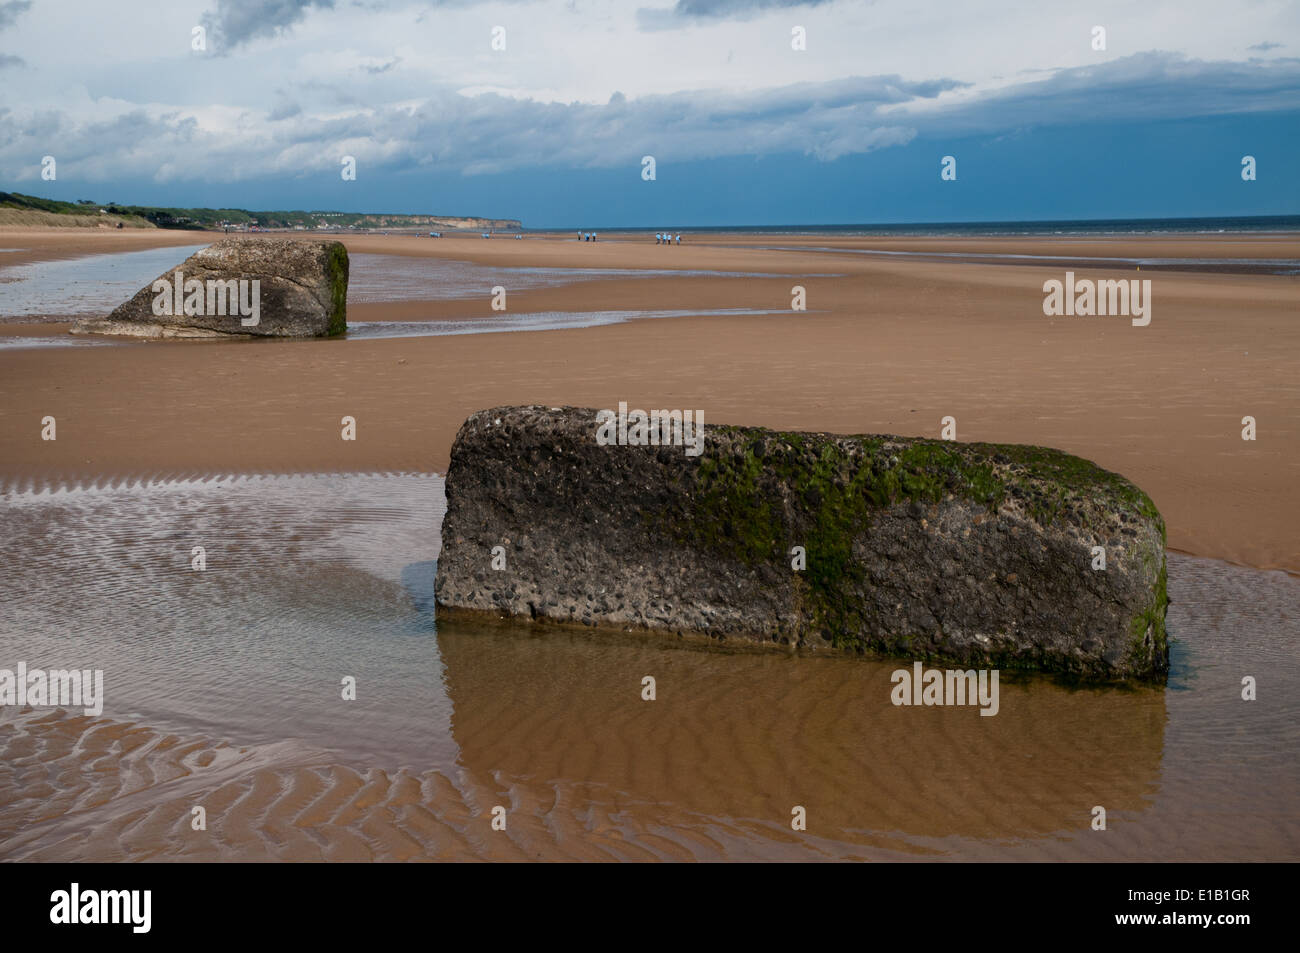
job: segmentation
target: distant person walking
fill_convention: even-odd
[[[676,244],[680,245],[681,243],[681,235],[679,232],[676,236]]]

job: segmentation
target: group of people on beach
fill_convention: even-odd
[[[660,233],[655,233],[655,240],[656,244],[674,244],[674,235],[670,233],[662,232]],[[579,241],[597,241],[597,233],[593,232],[589,233],[578,231],[577,233]],[[681,233],[675,235],[675,243],[681,245]]]

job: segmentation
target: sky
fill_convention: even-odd
[[[978,221],[1300,214],[1300,4],[1292,0],[1157,0],[1070,4],[1047,0],[927,3],[920,0],[162,0],[0,0],[0,190],[101,203],[419,213],[517,218],[529,227],[693,226]],[[1244,156],[1255,157],[1255,180],[1241,177]],[[955,178],[941,177],[945,155],[954,158]],[[355,178],[343,177],[345,155],[355,160]]]

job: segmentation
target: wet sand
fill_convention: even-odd
[[[216,240],[212,232],[161,229],[23,228],[0,228],[0,268],[40,261],[77,258],[88,255],[115,253],[179,245],[206,243]]]
[[[715,647],[638,634],[436,621],[431,603],[443,485],[438,476],[335,474],[28,490],[0,487],[9,533],[0,543],[9,581],[0,601],[0,647],[11,657],[62,664],[102,667],[106,677],[103,714],[0,707],[0,860],[826,859],[919,860],[1295,860],[1299,855],[1300,730],[1300,580],[1188,557],[1170,556],[1170,631],[1175,640],[1169,686],[1077,688],[1045,677],[1003,674],[998,715],[983,718],[976,708],[902,708],[888,701],[898,660],[811,658],[749,647]],[[1246,704],[1237,695],[1243,672],[1260,677],[1261,701]],[[189,546],[197,540],[209,546],[206,572],[188,571]],[[339,673],[358,677],[357,701],[340,699]],[[796,804],[808,812],[807,833],[789,828]],[[491,808],[509,811],[506,831],[491,830]],[[1107,810],[1107,831],[1089,827],[1096,804]],[[189,827],[196,805],[207,811],[207,831]],[[640,695],[644,675],[657,679],[654,702]]]
[[[1165,270],[1153,275],[1153,322],[1042,316],[1044,266],[887,259],[816,251],[813,246],[1079,255],[1298,258],[1296,240],[1176,238],[1093,240],[791,239],[799,251],[762,250],[773,238],[723,236],[672,247],[603,240],[347,237],[352,253],[450,257],[491,267],[682,268],[767,274],[771,277],[613,277],[509,293],[509,311],[787,309],[793,283],[808,288],[807,313],[662,318],[582,329],[376,340],[142,343],[0,351],[0,561],[10,582],[0,600],[0,664],[105,664],[112,685],[104,715],[0,707],[0,860],[694,859],[1296,860],[1300,601],[1292,574],[1300,574],[1300,334],[1296,278]],[[959,438],[1059,446],[1129,476],[1151,494],[1168,521],[1170,548],[1208,558],[1170,557],[1174,670],[1168,688],[1077,690],[1040,678],[1007,679],[997,718],[966,709],[898,709],[887,703],[891,663],[708,649],[634,636],[435,624],[428,592],[439,527],[422,481],[445,469],[456,429],[472,410],[508,403],[615,404],[702,408],[707,423],[937,436],[942,416],[956,416]],[[487,287],[476,297],[352,304],[350,322],[467,319],[492,316]],[[123,240],[195,244],[193,232],[46,237],[27,254],[54,256],[146,247]],[[326,498],[262,486],[247,500],[214,474],[321,473]],[[364,662],[378,666],[361,709],[339,711],[336,675]],[[212,571],[198,582],[185,564],[196,532],[218,540]],[[0,335],[48,336],[68,326],[25,319]],[[1239,700],[1243,673],[1268,681],[1259,703]],[[408,474],[346,494],[356,472]],[[808,833],[790,831],[790,808],[808,807]],[[1093,805],[1107,806],[1110,830],[1089,830]],[[640,700],[642,675],[657,675],[659,700]],[[357,417],[358,441],[339,440],[341,416]],[[280,691],[293,672],[316,703]],[[508,831],[489,828],[494,804],[509,808]],[[1256,443],[1239,438],[1244,414],[1260,422]],[[58,418],[58,440],[40,440],[42,416]],[[208,832],[190,829],[193,806],[208,810]],[[1078,277],[1128,277],[1136,272],[1097,268]],[[25,248],[21,236],[0,232],[0,248]],[[421,681],[394,689],[397,671]]]
[[[485,265],[665,268],[840,275],[816,278],[615,278],[508,294],[510,312],[669,309],[788,308],[793,284],[807,287],[807,313],[656,319],[595,328],[417,339],[210,344],[158,343],[111,347],[0,351],[0,477],[75,479],[110,474],[368,470],[445,471],[455,430],[474,409],[510,403],[688,406],[704,410],[706,421],[799,429],[937,436],[942,416],[956,417],[958,439],[1058,446],[1128,476],[1149,492],[1167,519],[1171,549],[1251,566],[1300,572],[1300,376],[1300,286],[1296,278],[1168,272],[1154,274],[1152,322],[1136,329],[1123,317],[1044,317],[1042,281],[1058,272],[1035,266],[900,261],[740,248],[567,241],[349,236],[352,252],[457,257]],[[1235,238],[1213,243],[1198,237],[1089,243],[1117,253],[1257,255],[1300,257],[1300,242]],[[493,315],[488,287],[478,298],[354,304],[349,321],[412,321]],[[0,327],[2,334],[50,335],[68,325],[28,324]],[[39,422],[47,414],[59,419],[59,440],[41,442]],[[339,419],[357,417],[359,440],[339,440]],[[1258,421],[1257,441],[1240,439],[1246,414]],[[1093,268],[1078,277],[1129,277],[1132,273]],[[1027,240],[1000,240],[996,244],[1025,249]],[[971,241],[915,242],[945,248]]]
[[[1225,592],[1260,592],[1211,563],[1181,574],[1208,573],[1218,583],[1210,596],[1226,625],[1208,640],[1194,639],[1203,664],[1179,690],[1067,690],[1034,678],[1006,684],[998,717],[984,720],[972,709],[897,709],[887,703],[891,662],[799,659],[667,646],[640,638],[445,628],[437,636],[454,710],[455,765],[434,768],[419,760],[390,764],[291,739],[251,744],[77,712],[0,709],[0,860],[818,860],[1295,861],[1300,854],[1296,817],[1295,708],[1289,702],[1252,709],[1234,696],[1240,666],[1270,665],[1272,690],[1294,692],[1296,665],[1264,637],[1234,648],[1231,625],[1245,622],[1223,599]],[[1272,584],[1291,588],[1264,598],[1266,615],[1295,602],[1294,581],[1283,577]],[[654,672],[662,692],[653,704],[639,699],[639,678]],[[788,820],[796,804],[808,811],[807,833],[793,833]],[[506,831],[491,830],[491,810],[500,804],[508,810]],[[1107,810],[1107,831],[1091,830],[1092,808]],[[195,806],[206,810],[207,831],[190,828]],[[1173,618],[1186,635],[1188,611]]]

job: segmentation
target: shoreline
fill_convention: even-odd
[[[951,252],[978,259],[981,253],[1048,255],[1085,261],[1096,254],[1098,244],[1107,247],[1117,258],[1168,257],[1276,258],[1300,260],[1300,232],[1253,232],[1210,234],[1199,232],[1165,232],[1148,235],[1090,233],[1086,235],[1039,233],[1008,235],[919,235],[797,234],[777,232],[736,233],[701,231],[683,235],[682,245],[655,246],[653,229],[612,231],[595,243],[578,242],[574,232],[526,231],[522,241],[502,249],[501,244],[515,241],[510,233],[497,233],[487,242],[474,233],[447,233],[435,240],[419,234],[296,232],[225,233],[216,231],[165,229],[134,230],[0,227],[0,253],[0,268],[97,254],[216,242],[226,237],[319,238],[342,241],[352,253],[410,255],[492,263],[521,259],[535,263],[535,255],[543,248],[579,249],[600,259],[608,247],[653,246],[662,253],[707,251],[710,258],[737,252],[799,253],[812,255],[867,250],[925,253]],[[676,259],[665,267],[692,267]],[[789,248],[768,248],[775,241]],[[13,251],[13,245],[25,243],[27,247]]]

